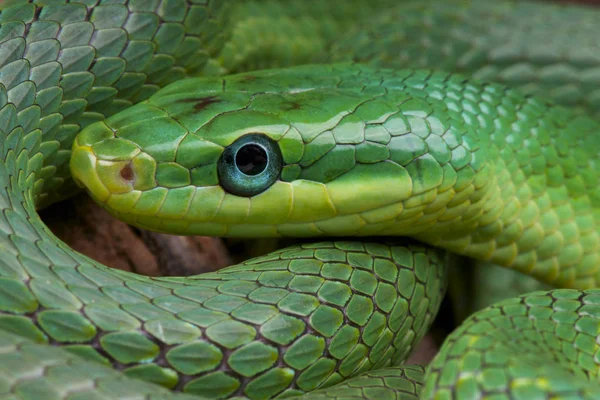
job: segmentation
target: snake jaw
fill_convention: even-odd
[[[80,188],[85,188],[94,199],[102,203],[106,202],[110,196],[110,193],[100,178],[96,170],[96,164],[97,160],[90,146],[79,146],[75,141],[72,151],[72,156],[70,161],[70,165],[73,179]]]
[[[116,194],[124,194],[133,191],[136,180],[136,171],[131,161],[114,161],[104,160],[98,156],[90,146],[79,146],[75,144],[72,151],[71,168],[73,168],[73,177],[75,181],[80,187],[85,188],[98,202],[105,203],[112,196]]]

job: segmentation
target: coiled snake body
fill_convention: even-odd
[[[91,1],[29,3],[16,1],[0,4],[0,394],[6,399],[171,398],[267,398],[303,395],[310,399],[401,398],[472,399],[597,398],[599,307],[600,254],[599,123],[582,111],[594,107],[596,55],[572,45],[597,29],[587,21],[589,10],[525,3],[406,4],[381,14],[378,24],[363,29],[364,15],[386,5],[347,1],[333,6],[307,2]],[[67,247],[49,232],[35,211],[76,191],[78,184],[118,219],[146,228],[171,233],[250,237],[344,237],[336,240],[293,246],[211,274],[185,278],[149,278],[106,268]],[[561,289],[510,299],[475,314],[450,336],[427,371],[417,366],[401,366],[436,314],[446,287],[447,264],[455,260],[454,254],[489,261],[526,273]],[[532,24],[527,15],[574,21],[552,45],[485,50],[508,30],[541,39],[547,28]],[[539,97],[530,95],[547,90],[531,71],[549,65],[555,69],[538,75],[543,84],[554,78],[562,90]],[[453,63],[460,71],[522,88],[516,90],[448,73]],[[327,60],[335,63],[262,70],[258,68]],[[348,40],[332,40],[356,23],[360,27]],[[438,72],[400,67],[434,65],[441,59]],[[183,77],[255,70],[223,77]],[[415,37],[423,38],[424,52],[410,45]],[[581,76],[563,72],[568,67],[580,68]],[[549,99],[580,108],[569,109],[554,105]],[[406,31],[394,23],[401,17]],[[302,9],[305,16],[289,17]]]

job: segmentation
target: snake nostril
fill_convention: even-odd
[[[121,169],[120,174],[123,179],[127,181],[133,181],[135,176],[132,168],[131,163],[129,163]]]

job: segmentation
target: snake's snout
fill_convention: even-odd
[[[119,201],[120,202],[131,196],[139,195],[139,191],[154,188],[156,184],[154,177],[155,165],[153,159],[128,140],[117,137],[112,130],[105,123],[101,122],[86,127],[78,136],[73,145],[70,165],[73,178],[79,186],[85,188],[96,201],[103,203]]]

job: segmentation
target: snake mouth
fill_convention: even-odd
[[[97,159],[90,146],[80,146],[75,142],[72,150],[72,154],[70,162],[71,173],[74,181],[80,187],[86,189],[89,194],[97,201],[103,203],[107,201],[111,194],[106,186],[100,177],[96,168]]]

